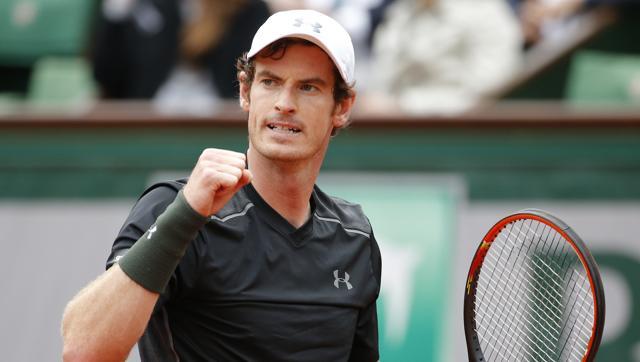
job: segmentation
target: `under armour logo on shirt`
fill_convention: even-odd
[[[153,233],[157,230],[157,226],[155,225],[154,225],[148,230],[147,239],[151,239]]]
[[[346,286],[348,290],[352,289],[353,287],[351,283],[349,281],[350,277],[348,273],[346,271],[344,274],[344,278],[340,278],[339,275],[339,270],[337,269],[333,271],[334,279],[335,277],[334,284],[335,288],[340,288],[340,283],[344,283]]]
[[[298,27],[302,27],[303,25],[307,25],[311,27],[314,32],[319,33],[322,26],[321,24],[317,22],[313,23],[305,23],[305,21],[301,18],[296,18],[294,21],[294,22],[293,26]]]

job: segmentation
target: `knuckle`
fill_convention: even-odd
[[[200,158],[207,159],[211,157],[216,155],[219,151],[218,149],[212,148],[207,148],[203,150],[200,156]]]
[[[202,171],[202,175],[204,179],[208,180],[216,178],[218,173],[215,169],[210,168],[206,168]]]

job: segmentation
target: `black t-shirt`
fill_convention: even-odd
[[[380,288],[381,256],[369,222],[359,206],[327,195],[315,186],[311,199],[312,217],[297,230],[266,203],[250,184],[235,195],[221,211],[214,215],[191,243],[164,292],[160,297],[138,348],[144,361],[374,361],[379,358],[376,301]],[[134,207],[115,241],[107,263],[108,268],[130,248],[174,199],[184,180],[156,184],[146,191]]]

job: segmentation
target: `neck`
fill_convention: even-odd
[[[319,162],[307,160],[299,163],[293,162],[279,162],[266,159],[250,148],[248,152],[248,163],[253,176],[252,184],[256,190],[265,201],[294,227],[298,228],[304,224],[310,216],[311,209],[310,204],[310,199],[316,179],[319,173],[322,157]]]

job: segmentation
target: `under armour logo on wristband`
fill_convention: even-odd
[[[311,24],[312,23],[305,23],[303,19],[301,18],[296,18],[294,21],[294,22],[293,26],[298,27],[300,27],[305,24],[311,27],[312,27],[313,31],[317,33],[320,33],[320,28],[321,30],[322,26],[320,23],[316,22]]]
[[[153,233],[157,230],[157,226],[155,225],[154,225],[148,230],[147,239],[151,239]]]
[[[339,275],[339,270],[337,269],[333,271],[334,279],[335,277],[334,284],[335,288],[340,288],[340,283],[345,283],[346,286],[348,290],[352,289],[353,287],[351,283],[349,281],[350,277],[348,273],[346,271],[344,274],[344,278],[340,278]]]

